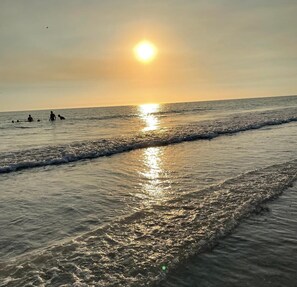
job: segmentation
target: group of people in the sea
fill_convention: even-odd
[[[49,121],[53,121],[52,122],[56,120],[56,116],[53,112],[52,110],[50,113]],[[30,113],[27,119],[27,122],[33,122],[34,120],[32,116],[31,115]],[[60,115],[59,113],[58,118],[59,116],[60,120],[65,120],[65,117]],[[13,121],[12,119],[12,123],[15,123],[14,119]],[[40,122],[40,119],[38,119],[37,122]],[[21,121],[17,120],[16,123],[17,121],[17,123]]]

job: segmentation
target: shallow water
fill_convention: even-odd
[[[193,104],[177,104],[165,107],[149,106],[148,120],[142,118],[143,114],[131,113],[127,121],[139,122],[130,129],[124,129],[113,122],[113,126],[105,135],[103,130],[108,128],[102,119],[97,121],[97,132],[95,126],[78,132],[88,134],[73,149],[73,134],[67,129],[66,135],[51,138],[47,129],[40,137],[49,139],[51,146],[41,140],[37,142],[26,133],[20,135],[25,144],[18,148],[19,143],[8,148],[9,131],[5,131],[7,144],[1,146],[2,170],[10,166],[23,164],[23,169],[11,168],[9,173],[1,173],[0,178],[1,233],[0,238],[0,280],[3,286],[23,286],[27,284],[53,286],[68,284],[108,286],[146,286],[163,280],[169,286],[195,286],[194,281],[203,286],[222,286],[222,273],[233,274],[236,270],[229,259],[213,251],[215,261],[209,265],[219,274],[213,282],[204,276],[195,277],[197,266],[188,259],[206,260],[200,252],[213,246],[222,237],[243,221],[239,228],[247,227],[245,216],[249,214],[264,200],[276,196],[294,182],[297,170],[295,145],[297,132],[295,116],[294,98],[277,98],[270,101],[266,99]],[[232,244],[240,256],[244,256],[250,247],[241,245],[241,239],[235,238]],[[100,148],[108,149],[110,156],[96,156],[83,157],[87,145],[88,152],[100,152]],[[237,279],[249,282],[255,274],[242,272]],[[70,159],[69,149],[76,160],[57,161],[66,150]],[[65,122],[56,122],[55,126],[62,130],[64,123],[70,126],[69,113]],[[219,258],[224,269],[215,270]],[[271,241],[266,250],[274,251],[275,246]],[[180,269],[179,282],[173,275]],[[284,272],[290,281],[295,275]],[[122,109],[138,110],[143,108],[127,107]],[[274,229],[277,230],[280,221],[276,221]],[[253,222],[245,229],[252,230]],[[49,165],[49,157],[55,157]],[[186,264],[186,271],[180,268]],[[296,224],[292,216],[291,224]],[[288,253],[292,252],[288,244]],[[207,274],[206,268],[201,274]],[[81,117],[87,110],[82,110]],[[51,123],[44,123],[52,128]]]
[[[296,227],[297,205],[297,187],[295,183],[294,187],[290,188],[277,200],[267,203],[263,211],[244,220],[238,228],[230,235],[224,239],[222,239],[216,247],[210,251],[195,257],[170,275],[160,286],[164,287],[183,286],[244,286],[248,287],[253,286],[296,286],[297,278],[296,272],[297,264],[295,258],[297,251],[297,232]]]

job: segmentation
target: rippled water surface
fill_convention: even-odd
[[[0,286],[24,286],[29,283],[35,286],[74,286],[149,286],[154,284],[165,286],[240,286],[268,286],[266,282],[288,286],[297,279],[290,265],[294,266],[292,255],[296,252],[294,242],[295,210],[295,205],[288,205],[295,195],[292,185],[296,181],[297,169],[296,139],[297,135],[297,97],[277,98],[159,105],[155,104],[136,107],[118,107],[56,111],[66,117],[65,121],[48,122],[48,111],[30,112],[34,118],[42,121],[14,123],[10,121],[25,119],[29,112],[0,113],[0,175]],[[264,202],[283,193],[281,198],[263,207]],[[276,272],[283,280],[271,279]],[[255,210],[258,214],[246,219]],[[282,248],[277,251],[275,247],[280,244]],[[281,240],[280,234],[285,236],[286,240]]]
[[[297,267],[295,256],[297,252],[297,234],[296,227],[297,205],[297,190],[296,185],[288,190],[278,199],[265,205],[265,209],[245,220],[241,224],[234,232],[234,233],[223,240],[212,250],[194,257],[169,276],[160,286],[258,286],[296,286],[297,275],[295,271]]]

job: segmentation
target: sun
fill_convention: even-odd
[[[157,53],[157,49],[154,44],[150,42],[145,40],[138,43],[134,48],[134,53],[137,59],[138,60],[144,63],[147,63],[152,61],[155,57]]]

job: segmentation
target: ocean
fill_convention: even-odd
[[[297,96],[168,104],[55,110],[55,115],[62,114],[67,120],[48,121],[50,111],[0,112],[0,286],[160,286],[164,287],[195,286],[296,286],[297,222]],[[25,121],[30,113],[34,119],[33,123]]]

